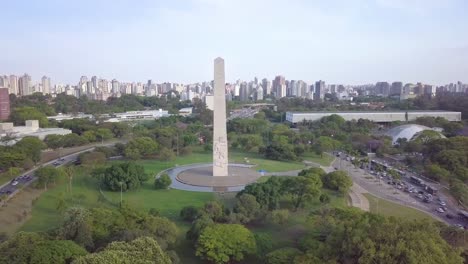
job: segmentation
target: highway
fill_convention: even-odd
[[[29,185],[37,179],[34,174],[36,170],[43,166],[51,165],[57,167],[59,167],[72,162],[75,162],[81,153],[88,152],[94,150],[95,146],[88,149],[83,150],[63,157],[58,159],[53,160],[35,167],[32,169],[20,175],[14,179],[0,186],[0,195],[6,195],[11,196],[17,191],[24,187]],[[110,146],[116,143],[111,143],[113,144],[103,145],[104,146]],[[7,198],[3,200],[8,200]]]

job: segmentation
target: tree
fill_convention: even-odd
[[[202,232],[196,244],[196,255],[201,257],[203,259],[217,264],[228,263],[232,261],[242,261],[246,255],[253,254],[256,252],[256,248],[255,239],[252,233],[247,229],[241,225],[233,224],[214,224],[216,225],[206,227]]]
[[[285,248],[281,248],[273,251],[267,254],[265,259],[267,264],[290,264],[294,262],[294,258],[297,256],[303,254],[300,250],[296,248],[287,247]]]
[[[327,152],[338,148],[340,146],[340,142],[330,137],[324,136],[320,136],[317,140],[316,145],[315,143],[316,152],[321,155],[321,158],[323,156],[323,152]]]
[[[155,189],[168,189],[169,187],[172,183],[172,181],[168,174],[162,174],[161,176],[155,179],[154,185]]]
[[[94,151],[92,152],[88,152],[80,154],[78,158],[82,165],[94,167],[97,165],[100,165],[105,164],[107,159],[105,153],[101,152]]]
[[[139,188],[142,183],[148,180],[149,176],[144,170],[143,166],[137,164],[133,162],[125,162],[127,163],[114,164],[109,167],[105,168],[104,170],[98,169],[94,171],[94,175],[99,178],[100,181],[103,186],[112,191],[118,191],[122,190],[125,191]]]
[[[305,256],[300,257],[304,263],[384,263],[392,264],[405,263],[456,263],[460,264],[464,262],[460,255],[461,251],[448,245],[440,236],[438,227],[434,223],[427,221],[410,221],[394,218],[388,218],[378,215],[367,213],[354,209],[335,209],[322,210],[314,215],[310,224],[314,227],[301,243],[301,248],[306,251],[308,256],[316,256],[309,262],[305,261]],[[317,262],[318,258],[322,262]]]
[[[124,153],[126,157],[130,158],[131,159],[138,159],[142,157],[150,155],[155,154],[158,148],[158,144],[152,139],[148,137],[140,137],[132,140],[126,145]]]
[[[0,245],[1,254],[0,255],[0,263],[9,263],[13,264],[32,263],[44,264],[55,263],[67,263],[77,257],[87,254],[86,250],[71,241],[65,240],[54,240],[46,236],[37,233],[19,232],[5,242]]]
[[[28,136],[23,138],[18,142],[16,143],[15,148],[19,150],[20,152],[24,153],[25,156],[30,158],[32,161],[36,163],[40,161],[41,157],[41,152],[46,146],[41,140],[36,137]]]
[[[323,176],[322,179],[324,187],[325,187],[332,190],[338,191],[342,193],[347,193],[353,184],[352,180],[351,179],[347,174],[346,172],[342,171],[333,171]]]
[[[101,141],[107,140],[112,138],[113,136],[113,134],[111,130],[106,128],[98,128],[95,132],[96,138]]]
[[[237,213],[240,218],[240,222],[245,224],[257,219],[261,214],[261,209],[260,205],[256,200],[255,196],[245,193],[237,197],[235,206],[234,207],[234,212]]]
[[[319,175],[315,174],[308,174],[304,176],[291,177],[287,179],[285,185],[286,193],[290,195],[293,205],[295,211],[300,207],[304,205],[320,195],[320,190],[322,186],[322,182]]]
[[[159,153],[159,159],[163,161],[171,161],[175,159],[176,157],[173,151],[167,148],[162,148]]]
[[[257,258],[260,259],[264,259],[265,255],[269,252],[270,252],[273,246],[273,242],[270,234],[262,233],[261,233],[254,234],[257,250]]]
[[[206,227],[211,226],[215,224],[213,220],[207,215],[202,214],[202,215],[193,222],[190,228],[187,232],[186,235],[186,239],[192,241],[194,244],[198,239],[199,237],[202,232]]]
[[[76,207],[68,209],[65,213],[62,225],[59,229],[58,233],[58,237],[62,239],[71,240],[77,243],[77,244],[86,248],[91,248],[94,246],[92,229],[91,222],[91,213],[87,209]]]
[[[270,213],[268,216],[268,218],[270,222],[278,225],[282,225],[286,224],[289,219],[289,211],[284,209],[278,209],[270,212]]]
[[[59,178],[64,176],[64,173],[62,169],[59,169],[54,167],[50,165],[39,168],[39,169],[36,170],[35,174],[37,178],[36,185],[37,188],[43,188],[47,190],[48,185],[52,183],[55,184],[56,180]]]
[[[62,135],[50,134],[52,135],[47,135],[44,140],[44,143],[48,146],[46,147],[50,148],[54,150],[63,147],[63,137]]]
[[[200,213],[199,214],[199,209],[194,206],[184,206],[180,212],[180,217],[185,221],[192,222],[197,219]]]
[[[97,141],[96,136],[96,135],[95,131],[91,130],[87,130],[89,131],[84,131],[82,135],[83,139],[84,138],[89,142],[95,142]]]
[[[237,194],[238,197],[245,193],[255,196],[256,200],[260,205],[262,209],[272,210],[278,208],[280,199],[284,192],[283,185],[287,178],[277,177],[270,177],[266,182],[262,183],[255,183],[247,185],[242,191]]]
[[[70,147],[81,146],[86,144],[89,143],[87,139],[78,135],[74,133],[72,133],[64,136],[63,137],[63,146],[66,147]]]
[[[213,221],[218,222],[224,219],[224,209],[223,204],[217,201],[207,201],[202,209],[202,213],[206,215],[212,219]]]
[[[172,262],[169,256],[162,249],[156,240],[148,237],[141,237],[129,242],[113,242],[110,244],[103,250],[97,253],[90,254],[79,258],[72,262],[72,264],[90,264],[113,263],[117,264],[134,263],[148,263],[171,264]]]
[[[39,122],[40,127],[47,127],[48,123],[48,120],[46,115],[34,107],[30,107],[27,106],[23,107],[18,107],[13,109],[10,115],[10,119],[12,120],[15,125],[24,125],[26,120],[38,120]]]

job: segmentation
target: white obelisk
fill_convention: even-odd
[[[225,90],[225,73],[224,60],[219,57],[214,60],[214,95],[213,134],[213,177],[228,176],[228,156],[227,133]]]

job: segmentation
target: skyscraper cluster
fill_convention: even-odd
[[[421,95],[428,95],[433,96],[438,92],[442,91],[463,93],[468,92],[468,85],[459,82],[437,87],[433,85],[418,83],[414,84],[410,83],[406,84],[398,81],[392,83],[386,82],[379,82],[375,84],[359,85],[326,84],[325,81],[320,80],[310,84],[302,80],[288,80],[282,75],[278,75],[272,81],[264,77],[261,81],[256,77],[250,81],[237,80],[235,83],[226,83],[226,99],[242,101],[260,101],[270,98],[294,97],[305,98],[321,101],[325,100],[325,95],[329,94],[339,100],[351,100],[355,97],[372,95],[385,97],[389,96],[404,99],[412,98]],[[116,79],[108,80],[94,76],[90,78],[82,75],[76,85],[53,84],[50,77],[44,76],[37,82],[33,82],[30,75],[26,74],[20,76],[12,75],[0,75],[0,87],[7,88],[9,93],[19,96],[25,96],[38,92],[54,96],[63,93],[77,97],[86,96],[92,100],[106,100],[110,97],[119,97],[126,94],[142,96],[157,96],[169,93],[179,94],[182,100],[192,100],[196,98],[202,99],[210,106],[212,98],[206,97],[213,94],[213,81],[189,84],[181,84],[168,82],[157,83],[152,80],[144,82],[123,82]]]

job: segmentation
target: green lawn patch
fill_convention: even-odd
[[[257,153],[243,152],[236,150],[232,150],[229,154],[229,161],[233,163],[240,163],[251,164],[255,165],[253,169],[260,170],[265,170],[268,172],[283,172],[287,171],[304,169],[305,167],[304,163],[296,161],[287,161],[267,160],[261,155]]]
[[[326,153],[323,153],[323,155],[317,155],[317,154],[313,152],[309,152],[304,155],[304,160],[307,161],[313,162],[319,164],[323,166],[330,166],[333,161],[336,158]]]
[[[386,216],[400,217],[406,219],[412,220],[416,220],[425,219],[434,220],[430,215],[416,209],[404,206],[379,198],[368,193],[362,194],[369,200],[370,208],[370,212],[380,214]]]

